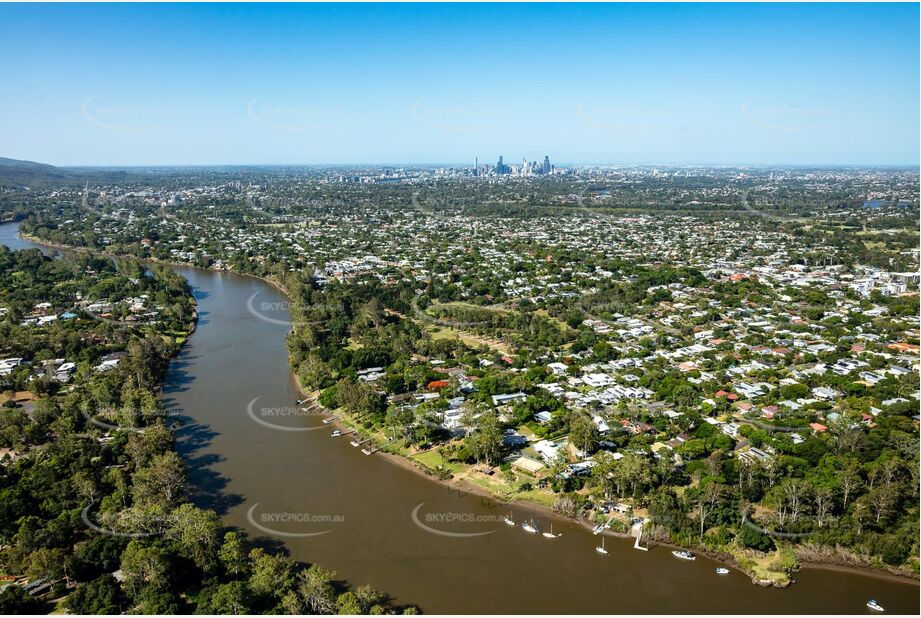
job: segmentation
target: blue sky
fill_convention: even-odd
[[[62,165],[391,163],[488,161],[543,158],[572,163],[918,164],[919,158],[919,7],[912,4],[496,5],[0,5],[0,155]]]

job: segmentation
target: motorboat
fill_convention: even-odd
[[[883,612],[886,610],[874,599],[870,599],[866,604],[867,607],[872,610],[878,612]]]

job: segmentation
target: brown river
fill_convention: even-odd
[[[416,604],[426,613],[793,613],[852,614],[871,613],[864,604],[873,597],[891,613],[918,614],[920,588],[914,583],[847,572],[807,568],[795,574],[796,583],[787,589],[759,588],[738,571],[721,577],[713,571],[720,564],[699,556],[695,562],[678,561],[665,546],[636,551],[631,540],[605,537],[606,556],[594,550],[602,538],[575,524],[454,490],[350,444],[353,436],[331,437],[332,428],[296,404],[298,393],[288,368],[284,340],[290,326],[284,322],[286,297],[261,281],[232,274],[177,267],[194,288],[200,311],[199,327],[170,368],[164,391],[167,408],[179,415],[178,447],[188,463],[190,486],[196,503],[216,509],[228,525],[239,527],[255,539],[287,548],[294,558],[335,570],[340,578],[355,584],[369,584],[392,595],[395,603]],[[16,237],[16,225],[0,225],[0,243],[20,248],[32,245]],[[531,518],[539,532],[530,535],[519,524]],[[513,528],[502,520],[508,515],[519,525]],[[557,539],[541,536],[550,526]]]

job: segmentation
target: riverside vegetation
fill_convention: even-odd
[[[11,251],[0,245],[0,338],[3,360],[0,418],[0,575],[4,577],[0,614],[41,613],[58,610],[81,614],[393,613],[385,595],[367,586],[350,588],[322,567],[295,562],[276,549],[254,546],[241,531],[225,529],[217,513],[196,507],[184,496],[184,463],[174,450],[171,429],[182,420],[163,406],[158,389],[170,359],[195,326],[195,304],[185,280],[164,265],[145,266],[133,259],[110,259],[79,253],[52,259],[35,250]]]
[[[17,202],[24,229],[42,239],[95,250],[187,263],[265,277],[287,288],[292,306],[289,358],[304,387],[383,448],[409,458],[438,477],[461,479],[506,500],[528,500],[624,531],[641,518],[647,537],[733,557],[757,581],[785,586],[800,560],[857,565],[918,577],[918,244],[915,172],[786,171],[779,182],[765,173],[704,172],[651,179],[642,172],[590,172],[558,179],[485,182],[429,179],[384,186],[258,172],[246,186],[246,170],[214,176],[209,186],[171,186],[143,199],[122,186],[95,192],[73,191],[69,200]],[[908,192],[911,203],[890,198]]]

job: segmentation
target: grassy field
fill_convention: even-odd
[[[741,567],[756,580],[765,581],[771,580],[776,586],[787,586],[790,582],[789,569],[796,567],[796,561],[792,553],[779,547],[775,552],[760,555],[749,550],[740,549],[733,551],[733,555]]]
[[[426,329],[434,339],[447,339],[449,338],[458,339],[467,345],[473,347],[477,347],[484,346],[506,355],[511,355],[512,353],[508,345],[500,341],[480,336],[473,333],[452,327],[440,326],[428,326]]]

